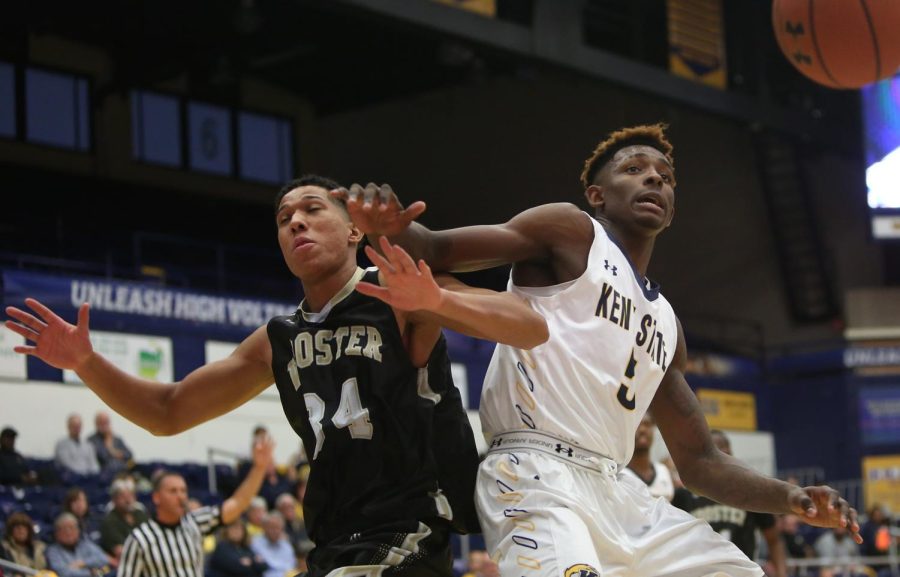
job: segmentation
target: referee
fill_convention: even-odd
[[[194,511],[187,511],[188,496],[185,480],[180,474],[165,471],[155,479],[152,497],[156,512],[155,517],[134,528],[124,544],[117,576],[125,577],[202,577],[204,565],[202,543],[203,536],[211,532],[221,524],[227,525],[239,518],[259,489],[266,471],[272,460],[273,440],[268,436],[254,445],[253,464],[246,478],[233,494],[220,506],[202,507]]]

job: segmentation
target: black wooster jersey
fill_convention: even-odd
[[[311,465],[304,505],[304,517],[310,537],[320,546],[338,537],[364,532],[378,527],[445,518],[458,530],[477,530],[472,503],[477,456],[473,435],[452,380],[443,336],[434,349],[427,370],[412,366],[392,309],[382,302],[354,291],[361,270],[320,314],[297,312],[292,315],[272,318],[267,329],[272,348],[273,370],[285,414],[303,442]],[[439,476],[445,474],[453,509],[440,491]],[[452,447],[452,454],[441,455],[436,460],[435,447]],[[377,270],[369,270],[362,279],[377,284]]]

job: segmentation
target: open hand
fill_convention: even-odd
[[[15,346],[14,351],[21,354],[34,355],[55,368],[76,370],[92,355],[93,350],[89,337],[89,304],[84,302],[79,309],[77,325],[73,325],[65,321],[44,305],[32,298],[26,298],[25,303],[37,316],[15,307],[10,306],[6,308],[6,313],[16,321],[6,319],[5,324],[7,328],[31,341],[35,345]]]
[[[269,433],[259,437],[257,441],[254,443],[252,456],[254,465],[263,469],[267,469],[274,459],[273,453],[275,445],[273,437]]]
[[[422,259],[416,264],[408,253],[400,247],[391,244],[383,235],[379,240],[384,257],[380,255],[370,246],[365,247],[366,254],[379,269],[384,286],[363,282],[358,283],[356,290],[363,294],[377,298],[394,308],[405,311],[424,310],[434,310],[440,306],[442,298],[442,292],[432,275],[431,270]]]
[[[331,191],[330,194],[345,201],[352,221],[362,233],[375,235],[392,236],[403,232],[417,218],[426,210],[426,204],[420,200],[404,208],[389,184],[383,184],[379,187],[373,183],[368,183],[365,188],[358,184],[353,184],[349,190],[343,188]]]
[[[827,528],[842,527],[846,528],[857,544],[861,544],[863,540],[859,533],[860,528],[857,519],[857,513],[837,491],[827,486],[810,486],[805,488],[797,487],[789,493],[789,503],[791,510],[801,518],[806,523],[814,526]]]

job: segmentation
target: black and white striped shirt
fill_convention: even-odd
[[[218,507],[203,507],[185,514],[177,525],[164,525],[152,519],[134,528],[124,544],[117,576],[122,577],[203,577],[204,562],[202,544],[203,536],[213,531],[221,522],[221,513]]]

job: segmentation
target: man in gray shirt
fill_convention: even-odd
[[[89,442],[80,438],[82,426],[82,421],[80,415],[72,413],[67,420],[68,436],[58,441],[55,448],[55,461],[58,466],[72,472],[83,475],[100,473],[100,469],[94,446]]]

